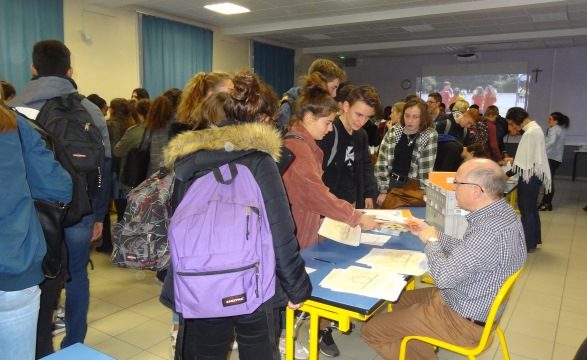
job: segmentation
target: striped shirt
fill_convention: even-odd
[[[503,198],[481,209],[466,215],[468,226],[462,240],[440,233],[439,241],[427,242],[425,249],[429,264],[431,277],[434,279],[444,301],[456,312],[465,318],[481,321],[486,321],[491,305],[497,293],[508,277],[522,267],[526,260],[527,254],[523,229],[520,221],[511,207]]]
[[[434,128],[428,128],[421,132],[416,140],[412,153],[410,168],[408,175],[408,179],[417,179],[422,183],[427,178],[429,173],[433,168],[435,162],[437,149],[438,134]],[[380,193],[387,192],[389,186],[391,170],[393,166],[395,148],[400,139],[404,129],[401,125],[395,125],[392,129],[387,132],[380,146],[379,152],[375,168],[375,175]]]

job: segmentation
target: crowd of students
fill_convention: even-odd
[[[275,242],[277,286],[276,296],[251,315],[241,315],[226,321],[211,319],[185,320],[180,333],[177,352],[182,358],[223,357],[235,331],[241,358],[275,359],[280,336],[279,313],[286,305],[296,310],[310,295],[312,288],[298,251],[319,242],[318,229],[321,217],[329,217],[366,230],[376,229],[381,225],[357,209],[382,206],[392,190],[415,182],[421,188],[432,170],[456,171],[463,161],[471,158],[486,157],[501,165],[511,164],[510,175],[519,175],[518,185],[520,209],[528,250],[533,250],[540,241],[540,220],[537,213],[538,193],[541,185],[551,192],[552,177],[561,161],[568,118],[559,112],[551,115],[546,143],[541,129],[522,108],[510,108],[504,120],[496,106],[485,100],[484,114],[462,99],[456,99],[449,114],[441,111],[445,93],[430,93],[426,102],[416,95],[397,101],[386,113],[386,119],[370,138],[365,129],[379,113],[381,102],[375,89],[368,85],[341,85],[346,79],[346,73],[330,60],[318,59],[311,66],[299,85],[289,90],[279,104],[276,94],[254,74],[245,70],[232,75],[218,72],[200,73],[189,79],[184,89],[169,89],[151,101],[145,88],[132,90],[131,99],[115,98],[108,103],[96,94],[88,95],[86,105],[102,132],[108,164],[104,189],[93,203],[95,210],[78,224],[66,229],[66,243],[75,261],[69,261],[70,280],[66,282],[66,335],[61,347],[84,341],[87,328],[87,312],[90,292],[86,269],[90,242],[102,238],[99,251],[112,252],[110,223],[104,199],[111,198],[120,220],[126,207],[126,196],[131,187],[123,181],[128,152],[146,140],[150,142],[149,175],[161,167],[176,168],[179,158],[194,158],[190,171],[197,172],[203,160],[226,159],[236,149],[227,149],[225,143],[234,136],[239,138],[230,143],[259,150],[264,156],[238,159],[259,178]],[[47,163],[40,170],[52,172],[38,179],[27,176],[29,192],[14,201],[26,205],[28,229],[19,229],[23,241],[36,243],[26,247],[7,243],[5,239],[17,237],[2,226],[0,265],[0,276],[7,279],[0,284],[0,298],[12,292],[31,291],[31,302],[47,297],[40,313],[52,313],[58,300],[59,285],[44,289],[38,267],[39,254],[29,249],[39,247],[38,223],[31,218],[32,194],[66,202],[69,198],[48,182],[67,183],[58,179],[57,164]],[[69,51],[61,42],[45,41],[35,45],[37,57],[33,58],[34,80],[8,104],[40,108],[47,98],[76,91],[69,60]],[[8,358],[38,358],[53,351],[46,330],[38,330],[36,316],[30,316],[30,324],[17,338],[37,339],[36,356],[34,343],[26,351]],[[0,134],[17,147],[16,116],[9,108],[2,96]],[[333,339],[331,320],[320,321],[320,352],[335,358],[340,353]],[[516,156],[512,159],[505,151],[503,137],[509,134],[523,134]],[[40,140],[17,117],[22,141],[41,149]],[[28,166],[27,153],[47,157],[47,151],[24,149],[18,170],[24,179],[23,163]],[[13,280],[35,267],[35,273],[27,284]],[[12,176],[16,168],[3,161],[0,176]],[[18,248],[23,262],[16,267],[8,256]],[[552,195],[546,195],[540,206],[540,210],[552,210]],[[166,292],[166,285],[161,298],[173,309],[173,296]],[[43,184],[47,194],[35,194],[36,180]],[[267,150],[265,142],[278,145],[280,155]],[[9,222],[13,215],[7,213],[0,216],[0,223]],[[0,308],[3,320],[14,316],[7,310]],[[297,358],[308,357],[302,347],[298,346]],[[43,295],[29,290],[40,284]],[[173,333],[177,337],[178,321],[175,315]],[[372,156],[370,145],[378,146],[376,156]],[[21,153],[4,149],[3,154]]]

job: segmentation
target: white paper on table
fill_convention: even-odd
[[[361,237],[361,230],[360,226],[352,227],[345,223],[334,220],[326,217],[323,221],[318,232],[318,234],[332,240],[348,245],[355,246],[359,246]]]
[[[428,267],[426,255],[424,253],[420,252],[406,250],[384,249],[372,249],[367,255],[356,261],[359,263],[367,265],[377,269],[384,269],[396,273],[419,276],[428,271]]]
[[[316,271],[317,270],[306,266],[305,269],[307,274],[310,274]]]
[[[376,246],[381,246],[385,244],[390,238],[390,234],[382,234],[368,233],[365,232],[361,233],[360,243],[363,244],[371,245]]]
[[[393,222],[404,223],[407,219],[403,215],[402,210],[392,210],[370,209],[361,209],[366,215],[373,216],[378,220]]]
[[[320,282],[320,286],[339,292],[349,293],[392,301],[396,301],[401,293],[406,284],[403,276],[385,270],[377,269],[371,269],[354,266],[351,266],[345,269],[334,269]]]

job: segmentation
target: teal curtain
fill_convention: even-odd
[[[212,68],[212,31],[205,29],[185,24],[146,15],[140,15],[142,42],[142,84],[154,98],[168,88],[176,87],[182,89],[187,82],[195,73],[203,71],[208,73]]]
[[[253,63],[255,73],[260,76],[263,81],[272,86],[274,91],[280,96],[292,87],[294,82],[294,58],[295,52],[291,49],[262,43],[253,40]]]
[[[34,44],[39,41],[49,39],[64,40],[63,15],[63,0],[0,0],[0,79],[8,81],[14,85],[18,93],[31,78],[32,50]]]

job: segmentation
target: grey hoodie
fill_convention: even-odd
[[[278,116],[277,125],[283,130],[289,123],[293,110],[292,106],[299,97],[301,92],[300,87],[293,87],[285,93],[281,101],[281,104],[278,110]]]

